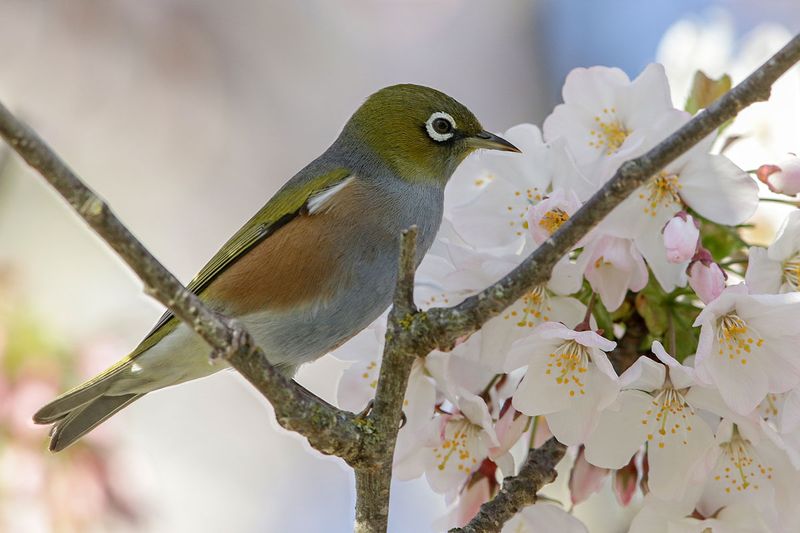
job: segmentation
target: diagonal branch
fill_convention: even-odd
[[[145,284],[145,289],[193,328],[255,386],[273,405],[280,425],[303,434],[313,447],[326,454],[336,454],[356,469],[356,483],[359,494],[356,516],[356,530],[365,533],[386,531],[391,466],[404,394],[414,356],[424,356],[434,348],[449,349],[459,338],[479,330],[483,324],[524,295],[532,287],[547,281],[556,262],[599,222],[637,188],[647,182],[650,177],[752,103],[768,99],[773,82],[800,59],[800,36],[794,38],[753,74],[643,156],[624,163],[615,174],[572,218],[506,277],[454,307],[417,311],[412,302],[415,230],[405,234],[395,305],[390,317],[383,363],[373,412],[365,419],[335,408],[314,397],[275,370],[244,328],[213,313],[193,294],[185,289],[139,242],[100,199],[51,150],[35,133],[21,123],[0,103],[0,134],[32,167],[39,171],[89,224],[128,263]],[[546,484],[551,467],[532,456],[518,476],[507,480],[499,495],[481,509],[475,527],[464,531],[498,531],[504,522],[523,506],[536,500],[527,479]],[[549,443],[556,461],[558,444]]]
[[[187,290],[170,272],[165,269],[121,222],[110,209],[46,144],[36,133],[16,118],[0,103],[0,135],[63,196],[84,220],[104,239],[144,282],[145,291],[173,311],[178,318],[188,324],[203,337],[216,353],[221,354],[272,403],[278,422],[284,427],[304,435],[313,447],[325,454],[336,454],[351,463],[360,461],[361,445],[361,431],[353,422],[355,415],[337,409],[309,394],[301,387],[278,372],[268,361],[263,351],[255,345],[251,336],[239,325],[214,313],[195,295]]]
[[[645,154],[622,164],[613,177],[596,193],[549,239],[540,246],[509,274],[491,286],[451,308],[434,308],[417,316],[419,330],[429,331],[428,337],[419,343],[428,351],[435,348],[447,349],[460,337],[474,333],[488,321],[523,296],[530,288],[547,281],[555,264],[566,254],[597,224],[634,191],[664,167],[687,151],[749,105],[769,98],[771,85],[800,59],[800,35],[796,35],[792,40],[747,78]]]
[[[482,505],[477,515],[464,527],[451,529],[449,533],[499,533],[506,522],[523,509],[537,501],[537,492],[544,486],[554,481],[557,475],[555,468],[556,464],[562,459],[566,451],[566,447],[552,438],[539,448],[529,450],[528,456],[519,473],[515,476],[505,478],[501,489],[495,497]]]

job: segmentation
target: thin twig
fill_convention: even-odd
[[[544,486],[555,480],[557,476],[555,466],[564,456],[567,447],[552,438],[539,448],[530,450],[525,462],[516,476],[505,478],[501,489],[495,497],[482,505],[477,515],[464,527],[451,529],[449,533],[497,533],[501,531],[505,523],[521,510],[537,501],[537,492]]]

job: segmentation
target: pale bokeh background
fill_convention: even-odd
[[[800,27],[800,13],[795,0],[710,2],[682,0],[663,5],[633,1],[406,1],[116,0],[0,0],[0,99],[36,128],[92,187],[108,200],[118,215],[166,266],[186,281],[284,181],[328,146],[350,114],[369,93],[394,82],[413,82],[435,86],[467,103],[489,129],[500,131],[525,120],[540,124],[557,99],[564,74],[577,65],[605,64],[620,66],[633,76],[654,57],[663,32],[681,16],[707,17],[710,5],[728,8],[736,36],[762,22],[779,21],[791,29]],[[353,514],[353,481],[340,462],[311,453],[303,440],[276,427],[268,405],[231,372],[154,394],[119,414],[113,422],[141,478],[136,481],[144,495],[146,520],[137,530],[149,532],[349,531]],[[111,337],[125,350],[135,345],[163,310],[142,294],[139,282],[39,179],[14,159],[0,177],[0,264],[13,269],[17,290],[56,334],[76,342]],[[432,521],[445,511],[441,497],[430,494],[424,482],[397,483],[392,502],[392,531],[430,531]],[[300,382],[332,401],[338,364],[326,358],[302,370]],[[582,506],[580,515],[604,517],[590,526],[591,532],[620,531],[621,526],[607,516],[609,494],[602,494]]]

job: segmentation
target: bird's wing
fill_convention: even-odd
[[[287,183],[235,234],[227,241],[186,287],[198,296],[228,267],[262,241],[303,212],[311,214],[322,211],[329,200],[351,176],[350,170],[343,168],[337,168],[309,179],[301,173]],[[178,323],[171,311],[167,310],[150,332],[129,358],[137,356],[156,344],[165,336],[177,327]]]

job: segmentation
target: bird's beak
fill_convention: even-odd
[[[496,135],[486,131],[482,131],[470,137],[469,136],[468,141],[471,146],[478,149],[486,149],[503,151],[521,153],[519,149],[506,140]]]

